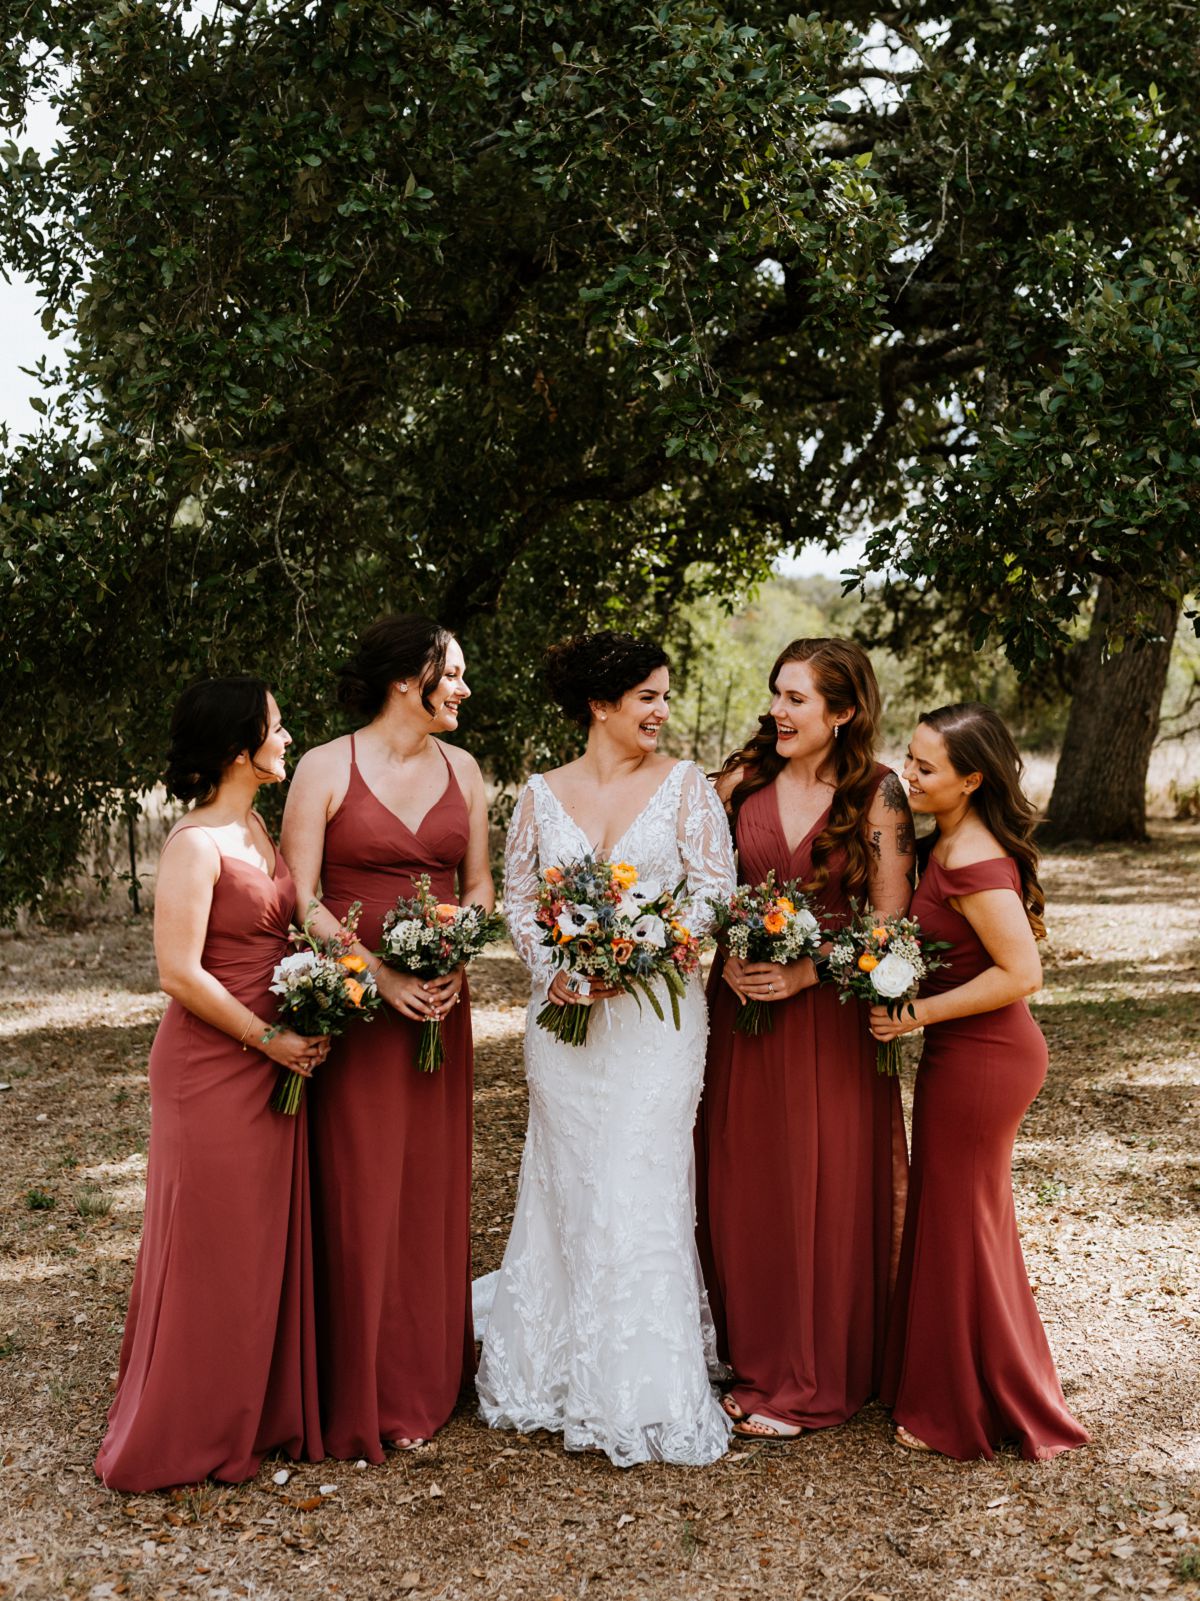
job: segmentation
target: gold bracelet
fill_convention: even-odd
[[[247,1051],[248,1048],[246,1042],[248,1034],[257,1021],[255,1015],[251,1013],[249,1020],[245,1026],[239,1039],[239,1043],[243,1052]]]

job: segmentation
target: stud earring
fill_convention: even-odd
[[[408,685],[407,682],[401,682],[398,687],[402,692],[407,693],[408,689]]]

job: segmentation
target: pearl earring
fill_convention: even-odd
[[[398,687],[402,692],[407,693],[408,689],[408,685],[407,682],[401,682]]]
[[[835,740],[839,737],[840,731],[840,724],[835,723],[833,727],[833,736]]]

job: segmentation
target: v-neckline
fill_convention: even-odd
[[[418,839],[425,824],[446,798],[452,785],[455,781],[453,771],[443,752],[443,758],[446,762],[447,780],[444,788],[427,810],[415,828],[410,825],[379,797],[369,784],[355,760],[355,767],[360,781],[369,796],[379,806],[414,839]]]
[[[613,861],[617,859],[619,848],[674,777],[676,770],[684,764],[681,760],[675,762],[666,775],[615,842],[608,855],[600,857],[599,847],[592,844],[582,827],[566,808],[564,804],[554,791],[543,774],[536,775],[551,797],[561,814],[574,829],[579,837],[586,844],[588,854],[597,860]]]
[[[770,786],[778,831],[788,856],[789,863],[793,861],[804,845],[808,843],[829,815],[832,808],[832,801],[818,816],[808,831],[793,848],[789,846],[780,806],[777,782],[773,782]]]

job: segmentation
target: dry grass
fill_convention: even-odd
[[[1154,848],[1051,858],[1051,947],[1038,1014],[1052,1046],[1051,1081],[1024,1125],[1014,1174],[1029,1266],[1071,1404],[1093,1433],[1093,1445],[1045,1467],[1004,1455],[988,1466],[901,1455],[879,1408],[785,1451],[751,1447],[704,1471],[647,1467],[621,1473],[596,1458],[566,1458],[554,1440],[489,1434],[467,1401],[433,1447],[368,1470],[341,1463],[301,1468],[280,1488],[269,1464],[251,1485],[127,1498],[102,1490],[89,1471],[111,1386],[140,1220],[148,1103],[144,1065],[159,1009],[146,926],[115,923],[0,942],[0,1105],[3,1242],[0,1248],[0,1430],[0,1595],[38,1597],[411,1597],[530,1598],[819,1597],[823,1600],[1154,1596],[1200,1594],[1198,1471],[1200,1168],[1196,1136],[1199,943],[1191,918],[1200,871],[1200,830],[1162,825]],[[497,1264],[509,1222],[525,1116],[519,1053],[523,986],[518,964],[500,955],[478,970],[478,1138],[475,1239],[479,1271]],[[36,1190],[54,1205],[27,1204]]]

